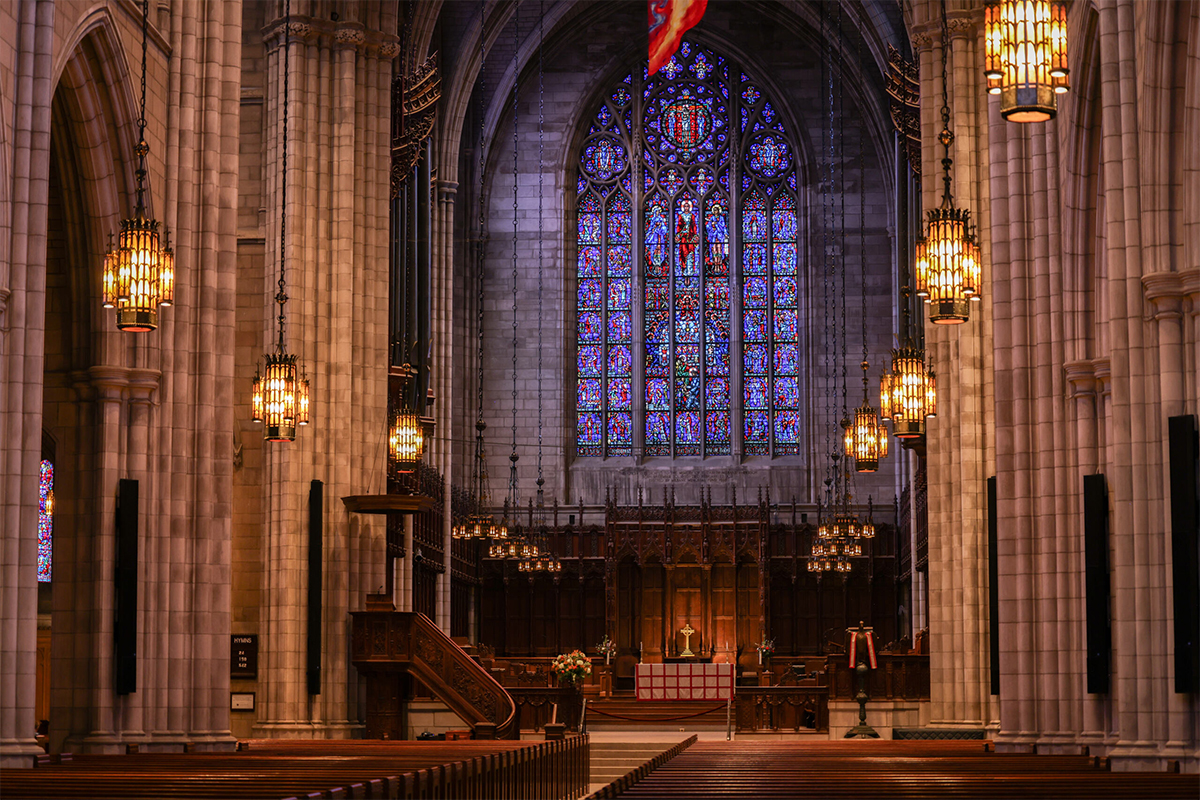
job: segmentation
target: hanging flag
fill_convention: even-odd
[[[670,60],[678,48],[683,34],[699,23],[705,12],[708,0],[648,0],[649,48],[649,74],[653,75]]]

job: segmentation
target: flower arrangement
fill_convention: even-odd
[[[559,683],[570,684],[576,684],[591,674],[591,663],[587,655],[582,650],[575,650],[569,653],[558,655],[552,663],[551,668],[558,677]]]
[[[607,665],[610,661],[611,657],[615,656],[617,652],[617,647],[614,641],[609,638],[607,633],[600,643],[596,646],[596,650],[600,655],[604,656]]]
[[[772,638],[764,638],[763,641],[755,645],[759,656],[759,663],[768,658],[772,655],[775,649],[775,644]]]

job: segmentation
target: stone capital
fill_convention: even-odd
[[[96,399],[102,402],[118,402],[129,384],[129,369],[124,367],[105,365],[96,365],[88,368],[87,373],[89,382],[96,391]]]
[[[149,405],[153,394],[160,386],[162,372],[157,370],[138,368],[128,369],[128,391],[131,403]]]
[[[1102,396],[1107,396],[1111,395],[1111,359],[1107,357],[1099,357],[1092,360],[1093,368],[1095,377],[1099,385],[1100,392]]]
[[[1154,308],[1154,317],[1158,320],[1182,317],[1185,293],[1182,276],[1176,272],[1156,272],[1142,276],[1145,298]]]
[[[1089,359],[1064,363],[1064,368],[1066,379],[1070,387],[1070,398],[1076,398],[1095,395],[1097,387],[1097,378],[1093,361]]]
[[[1200,315],[1200,267],[1196,267],[1178,272],[1181,278],[1183,292],[1190,302],[1191,310],[1191,314],[1194,316]]]

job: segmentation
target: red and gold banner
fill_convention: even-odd
[[[699,23],[705,12],[708,0],[648,0],[649,48],[649,74],[653,75],[670,60],[678,48],[683,34]]]

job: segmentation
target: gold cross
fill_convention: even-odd
[[[690,636],[697,632],[690,626],[690,623],[685,623],[685,626],[678,631],[685,636],[685,650],[679,655],[682,657],[690,657],[695,655],[690,650]]]

